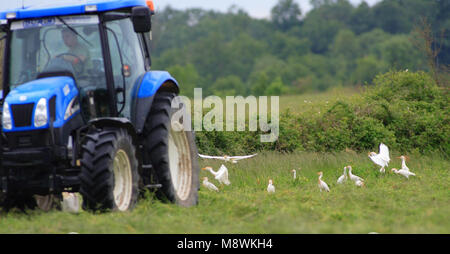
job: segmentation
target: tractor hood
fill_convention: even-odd
[[[10,112],[13,119],[13,128],[9,130],[4,129],[5,132],[16,131],[25,131],[48,128],[49,124],[47,124],[39,128],[34,127],[33,123],[34,115],[38,101],[44,98],[47,102],[47,113],[49,117],[54,116],[53,126],[56,128],[61,127],[64,123],[64,115],[67,108],[74,97],[79,94],[74,81],[71,77],[50,77],[36,80],[26,83],[15,88],[6,97],[4,101],[8,103]],[[19,125],[15,118],[22,118],[21,121],[27,123],[31,121],[30,125],[25,124],[25,127],[23,123]]]

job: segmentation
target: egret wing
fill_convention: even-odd
[[[230,183],[228,177],[228,170],[225,165],[223,165],[219,168],[218,173],[219,178],[220,176],[221,182],[222,180],[224,184],[229,185]]]
[[[379,151],[380,149],[379,154],[383,160],[385,160],[388,164],[389,160],[390,162],[389,149],[385,144],[381,143],[380,146]]]
[[[228,170],[225,165],[222,165],[219,169],[218,174],[223,175],[227,178],[228,178]]]
[[[206,159],[222,159],[223,161],[224,157],[218,156],[212,156],[199,154],[200,157]]]
[[[234,160],[239,160],[251,158],[257,155],[258,154],[252,154],[254,155],[241,156],[237,156],[229,157]]]
[[[380,154],[378,154],[374,156],[369,156],[372,161],[376,164],[382,167],[385,166],[385,161],[382,159]]]

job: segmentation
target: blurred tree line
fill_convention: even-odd
[[[194,87],[202,87],[205,95],[211,94],[222,95],[274,95],[321,91],[333,86],[361,85],[371,81],[377,74],[392,70],[428,70],[426,54],[413,45],[414,30],[420,18],[426,18],[432,26],[433,33],[438,34],[445,29],[436,63],[447,66],[450,62],[450,0],[384,0],[371,7],[364,1],[356,7],[347,0],[309,0],[314,8],[305,15],[293,0],[280,0],[272,9],[270,20],[252,18],[243,10],[232,5],[226,13],[198,9],[178,10],[168,7],[155,15],[153,29],[153,68],[168,70],[182,83],[182,93],[192,97]]]

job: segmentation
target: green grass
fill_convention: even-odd
[[[405,178],[390,172],[391,168],[400,166],[399,154],[393,151],[391,155],[392,161],[385,175],[380,174],[377,167],[371,162],[366,153],[359,154],[349,151],[335,154],[298,152],[290,154],[283,154],[271,152],[260,154],[254,159],[242,161],[237,164],[228,164],[231,186],[221,186],[219,193],[212,192],[202,187],[199,192],[199,206],[184,208],[158,201],[152,195],[140,201],[133,212],[96,214],[82,211],[78,214],[71,214],[58,211],[45,212],[31,211],[26,214],[18,212],[0,213],[0,233],[165,233],[246,233],[358,233],[365,234],[370,232],[387,233],[450,233],[450,178],[449,174],[450,162],[441,155],[426,156],[414,153],[408,155],[412,158],[407,164],[418,177]],[[280,98],[281,111],[287,108],[296,113],[302,113],[308,111],[318,111],[337,100],[351,99],[356,92],[348,89],[338,89],[321,94],[286,96]],[[366,181],[366,187],[361,189],[350,182],[337,186],[336,181],[346,165],[352,165],[354,174],[363,177]],[[318,171],[324,171],[324,179],[331,188],[331,193],[321,193],[317,186]],[[212,166],[216,169],[221,165],[220,161],[200,160],[201,166]],[[276,190],[275,194],[269,195],[266,190],[269,178],[273,179]],[[293,181],[291,172],[292,168],[300,168],[297,181]],[[207,176],[213,179],[209,172],[202,171],[200,177]]]
[[[359,93],[356,89],[349,87],[344,88],[342,87],[338,87],[329,90],[325,92],[309,93],[305,94],[297,95],[284,96],[280,97],[280,112],[283,112],[287,109],[289,109],[291,113],[300,114],[312,111],[317,112],[324,112],[332,105],[336,102],[339,101],[351,100],[352,95]]]
[[[126,213],[93,214],[85,211],[78,214],[70,214],[58,211],[44,212],[32,211],[27,214],[16,212],[0,215],[0,233],[67,233],[71,232],[86,233],[242,233],[366,233],[374,231],[380,233],[450,233],[450,192],[449,161],[438,157],[412,156],[407,166],[418,175],[409,179],[392,173],[380,174],[377,166],[373,165],[367,156],[349,152],[334,154],[301,153],[287,154],[270,153],[260,154],[257,158],[226,166],[229,166],[231,186],[221,186],[218,194],[201,187],[199,194],[199,206],[184,208],[154,200],[152,195],[140,201],[134,211]],[[344,166],[349,164],[353,166],[355,174],[364,178],[367,184],[366,188],[359,188],[348,182],[343,185],[337,185],[336,180],[342,173]],[[317,171],[324,171],[324,180],[330,185],[331,193],[321,193],[317,186]],[[266,192],[268,178],[273,178],[277,193],[271,195]],[[201,166],[211,165],[215,168],[221,165],[219,161],[202,161]],[[299,166],[298,181],[293,181],[290,170]],[[400,167],[400,160],[394,159],[390,167]],[[211,177],[208,172],[202,171],[201,176]],[[394,153],[391,158],[399,155]]]

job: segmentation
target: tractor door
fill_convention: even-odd
[[[131,19],[127,17],[122,19],[106,22],[106,27],[111,58],[112,68],[112,72],[114,79],[114,83],[116,94],[116,98],[117,109],[120,117],[130,118],[131,103],[132,97],[132,89],[141,76],[146,72],[142,42],[133,29],[133,25]]]

